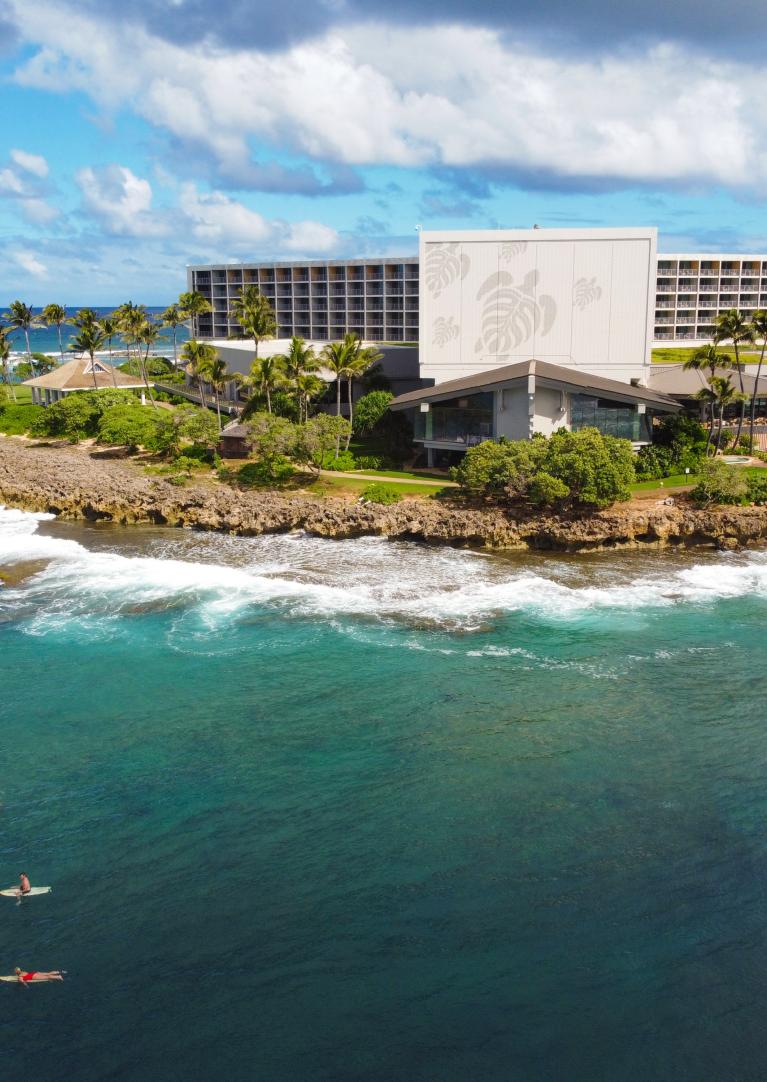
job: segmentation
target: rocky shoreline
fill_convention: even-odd
[[[218,483],[194,482],[180,489],[162,479],[146,476],[134,462],[110,457],[92,447],[36,444],[22,439],[0,438],[0,503],[25,510],[52,512],[65,518],[109,521],[125,525],[142,523],[227,532],[244,536],[302,530],[317,536],[339,539],[371,535],[429,543],[502,549],[547,549],[571,552],[644,547],[701,547],[731,549],[767,543],[767,507],[697,509],[681,500],[670,506],[640,500],[586,516],[541,515],[491,507],[468,507],[443,501],[411,499],[389,506],[365,505],[339,498],[318,498],[303,494],[256,491],[242,492]]]

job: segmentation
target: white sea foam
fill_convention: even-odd
[[[447,626],[471,632],[502,613],[521,612],[552,620],[581,619],[588,613],[637,614],[638,610],[696,604],[751,595],[767,599],[767,553],[704,557],[690,567],[677,560],[645,562],[630,576],[620,562],[584,565],[531,556],[528,566],[478,554],[368,538],[333,542],[301,535],[241,539],[212,535],[168,534],[150,544],[153,555],[135,555],[90,548],[63,537],[38,533],[40,523],[53,517],[0,509],[0,564],[31,560],[48,560],[47,566],[16,591],[4,590],[5,603],[34,605],[33,629],[40,634],[57,624],[62,614],[86,620],[94,616],[111,617],[152,608],[177,608],[193,613],[199,634],[209,633],[253,611],[268,609],[323,619],[356,618],[356,622],[401,622],[427,627]]]

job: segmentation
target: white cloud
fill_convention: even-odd
[[[27,221],[37,225],[45,225],[50,223],[60,216],[59,210],[41,198],[34,197],[21,199],[19,202],[22,212]]]
[[[46,159],[42,156],[31,153],[18,149],[11,149],[10,156],[13,162],[26,172],[30,173],[39,178],[45,178],[49,172],[49,167]]]
[[[10,168],[0,169],[0,192],[6,195],[22,195],[24,192],[24,185],[21,179]]]
[[[9,253],[12,260],[25,271],[32,276],[38,278],[43,278],[47,277],[48,273],[47,267],[38,259],[34,253],[28,250],[14,250]]]
[[[249,158],[249,138],[271,141],[317,158],[352,164],[389,163],[403,166],[488,164],[519,171],[544,171],[567,177],[583,175],[674,183],[707,181],[735,187],[767,183],[767,123],[762,106],[767,90],[767,73],[760,67],[692,53],[667,45],[605,58],[576,55],[553,58],[527,44],[501,37],[493,31],[469,26],[391,28],[366,24],[337,31],[278,53],[216,49],[207,44],[175,46],[137,26],[131,27],[131,64],[124,63],[124,34],[112,24],[50,0],[10,0],[21,34],[38,50],[16,73],[17,82],[57,91],[81,88],[104,110],[128,106],[178,138],[209,146],[224,170],[240,168]],[[216,208],[209,206],[195,228],[216,232]],[[245,228],[259,232],[257,221],[247,218]]]
[[[218,251],[280,250],[313,253],[332,250],[340,241],[335,229],[316,221],[289,223],[279,220],[270,220],[220,192],[200,193],[194,184],[186,183],[180,186],[179,211],[186,220],[195,238]]]
[[[85,208],[99,220],[109,232],[119,235],[136,236],[156,236],[167,232],[167,227],[152,210],[152,190],[150,182],[136,175],[127,167],[115,164],[102,167],[84,167],[76,173],[75,179],[81,191]]]

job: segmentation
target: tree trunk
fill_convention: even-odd
[[[116,372],[115,367],[113,363],[112,346],[112,340],[113,339],[109,338],[109,363],[112,375],[113,383],[114,388],[117,389]]]
[[[272,410],[271,404],[271,400],[270,387],[268,383],[265,386],[265,390],[267,402],[267,408],[269,413],[271,414]]]
[[[735,440],[734,448],[737,449],[740,441],[745,415],[745,399],[742,399],[740,405],[740,411]],[[743,374],[739,358],[738,344],[734,343],[735,347],[736,361],[736,368],[738,372],[739,383],[741,394],[745,393],[744,392]]]
[[[220,432],[222,428],[219,395],[218,387],[214,384],[214,390],[219,432]]]
[[[710,412],[710,421],[707,441],[705,449],[705,456],[708,457],[711,443],[713,438],[715,417],[714,416],[714,405],[712,404],[704,406],[706,413]]]
[[[28,360],[33,377],[37,374],[36,373],[32,356],[29,337],[29,329],[25,327],[24,329]]]
[[[207,405],[203,388],[203,378],[199,373],[196,378],[197,378],[198,389],[200,397],[200,403],[203,408],[207,408]]]
[[[12,398],[15,404],[17,401],[14,388],[11,380],[9,368],[7,360],[4,360],[2,365],[4,381],[10,390]]]
[[[337,388],[337,399],[336,403],[337,407],[337,416],[340,416],[341,394],[340,373],[339,373],[336,380]],[[338,458],[340,449],[340,433],[336,435],[335,448],[335,457]]]
[[[93,351],[89,351],[91,362],[93,383],[94,385],[94,390],[98,390],[98,386],[96,378],[95,367],[95,359]]]
[[[61,363],[64,364],[63,353],[63,347],[61,327],[61,323],[57,324],[58,337],[60,349],[60,353]]]
[[[724,420],[724,407],[720,404],[719,411],[719,424],[714,454],[715,458],[719,452],[723,434]]]
[[[754,449],[754,433],[756,406],[759,384],[765,351],[767,347],[767,336],[763,342],[756,374],[750,412],[750,439],[749,450],[751,455],[753,455]]]
[[[353,422],[353,377],[349,376],[347,381],[349,413],[349,421],[351,426]],[[350,444],[352,432],[350,426],[350,430],[346,438],[345,445],[345,451],[348,452]]]
[[[178,368],[177,351],[177,327],[172,327],[173,333],[174,357],[174,372],[176,372]]]
[[[153,396],[149,383],[146,363],[148,357],[149,347],[147,346],[146,353],[142,356],[139,347],[139,365],[140,363],[142,377],[146,387],[147,393],[154,409],[156,412],[158,408]]]

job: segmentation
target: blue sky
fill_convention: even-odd
[[[78,0],[0,0],[0,305],[18,296],[32,303],[168,303],[184,287],[187,262],[415,253],[417,223],[426,228],[658,225],[662,250],[767,250],[764,202],[767,179],[762,18],[755,0],[724,6],[710,2],[647,0],[640,11],[626,0],[550,1],[532,7],[521,0],[407,0],[285,0],[280,4],[241,0]]]

